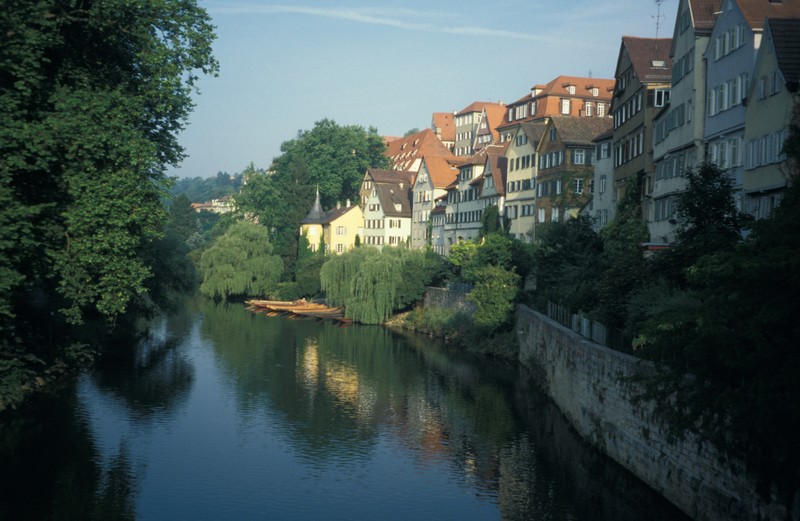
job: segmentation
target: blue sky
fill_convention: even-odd
[[[211,15],[218,36],[213,48],[222,68],[219,77],[201,79],[195,110],[179,139],[189,157],[168,175],[209,177],[220,171],[237,174],[251,162],[265,169],[280,152],[280,144],[297,136],[297,131],[312,129],[315,122],[327,117],[342,125],[374,126],[381,135],[398,136],[413,128],[428,128],[433,112],[459,111],[474,101],[512,102],[527,94],[532,85],[547,82],[560,74],[612,78],[622,35],[656,37],[656,0],[503,0],[482,3],[474,0],[382,2],[361,0],[281,2],[266,1],[198,0]],[[678,0],[663,0],[658,37],[671,37]]]

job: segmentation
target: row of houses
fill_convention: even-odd
[[[430,247],[446,256],[452,244],[477,237],[486,208],[496,206],[509,224],[509,234],[524,242],[534,242],[539,227],[584,213],[592,217],[598,230],[613,220],[618,202],[633,178],[639,182],[642,211],[649,228],[653,247],[664,247],[675,239],[675,202],[687,186],[683,173],[707,160],[723,168],[733,180],[738,208],[762,219],[776,207],[787,184],[786,161],[782,147],[799,98],[800,70],[800,2],[793,0],[680,0],[672,38],[622,37],[613,79],[563,76],[535,86],[521,98],[509,104],[476,102],[457,112],[434,113],[430,128],[400,139],[387,138],[387,154],[393,163],[393,170],[370,169],[365,173],[358,204],[323,212],[318,202],[300,226],[314,248],[321,237],[329,250],[343,253],[358,241],[379,247],[407,244],[415,248]]]

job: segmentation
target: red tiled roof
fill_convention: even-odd
[[[627,52],[632,64],[635,74],[642,84],[667,81],[671,81],[671,68],[672,62],[669,55],[672,42],[671,38],[654,39],[629,36],[622,36],[622,46]]]
[[[454,163],[442,157],[434,156],[429,156],[424,158],[425,164],[434,187],[444,189],[458,176],[458,169],[454,167]]]
[[[460,115],[477,112],[482,112],[484,108],[491,106],[501,106],[505,111],[505,105],[501,103],[487,102],[479,102],[477,101],[472,103],[457,113],[456,115]]]
[[[439,138],[443,141],[455,141],[455,133],[454,117],[452,113],[448,112],[434,112],[432,119],[432,124],[435,132],[438,128],[441,133]]]
[[[796,0],[785,0],[781,2],[765,0],[738,0],[737,3],[742,13],[752,30],[757,31],[763,30],[764,24],[766,18],[800,18],[800,3]]]
[[[688,3],[694,27],[695,34],[710,34],[713,28],[715,20],[715,13],[719,11],[722,0],[689,0]],[[680,23],[679,18],[676,23]]]
[[[385,155],[391,159],[397,169],[404,170],[417,158],[432,156],[454,157],[452,153],[439,139],[431,129],[425,129],[421,131],[388,143]]]

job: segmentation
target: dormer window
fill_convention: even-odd
[[[652,60],[652,67],[657,68],[665,68],[667,63],[663,60]]]
[[[595,97],[599,96],[599,88],[595,87],[594,86],[591,90],[591,95]]]
[[[575,93],[575,86],[573,85],[568,85],[567,87],[567,91],[570,95],[574,95]]]

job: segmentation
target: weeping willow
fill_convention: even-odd
[[[272,254],[273,249],[268,239],[266,228],[243,221],[232,225],[201,257],[200,270],[203,277],[200,289],[203,294],[215,298],[226,299],[235,296],[267,296],[273,291],[283,271],[283,263],[279,256]]]
[[[368,324],[377,324],[383,322],[397,310],[422,297],[426,286],[441,265],[441,259],[437,255],[429,256],[425,252],[400,248],[386,248],[382,252],[374,248],[361,247],[339,256],[334,256],[327,260],[320,272],[321,286],[330,305],[344,306],[346,315],[356,321]]]

